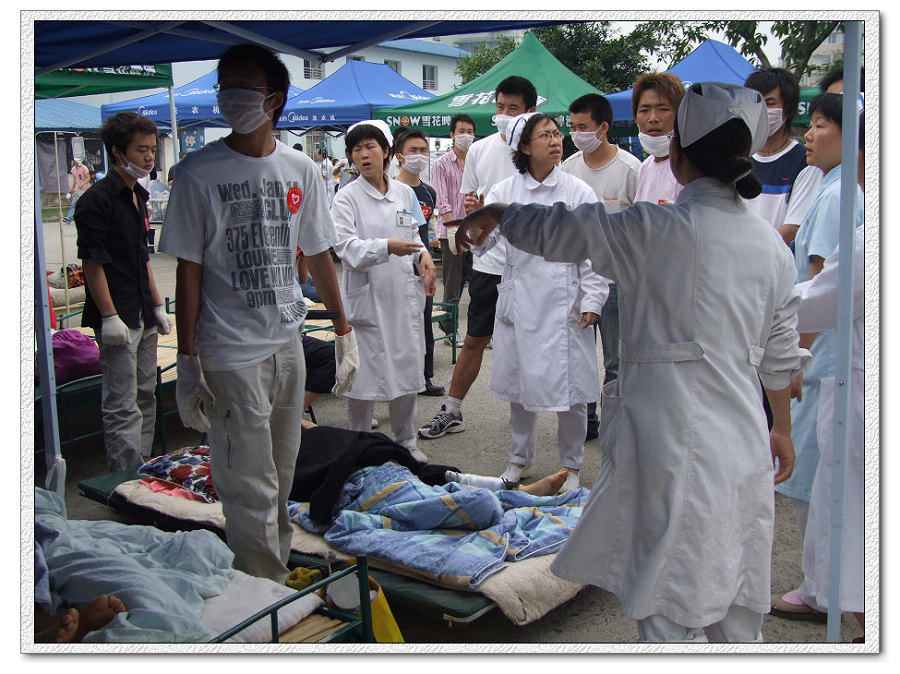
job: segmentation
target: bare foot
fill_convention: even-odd
[[[57,614],[59,620],[35,633],[35,643],[70,643],[76,641],[76,636],[79,625],[79,614],[76,609],[71,608],[60,614]],[[38,616],[36,616],[36,625],[38,621]]]
[[[81,641],[84,636],[89,632],[100,629],[105,626],[118,614],[126,611],[126,608],[120,599],[113,595],[102,595],[89,604],[81,611],[78,623],[77,641]]]
[[[551,496],[555,495],[564,483],[568,475],[568,470],[564,468],[554,474],[545,477],[535,482],[525,486],[520,486],[519,489],[534,496]]]

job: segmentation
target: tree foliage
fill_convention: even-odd
[[[461,84],[465,84],[483,74],[499,62],[515,49],[518,44],[516,40],[508,36],[500,34],[496,36],[496,46],[492,47],[480,45],[470,54],[459,58],[454,72],[461,77]]]
[[[732,46],[756,65],[763,67],[773,67],[764,49],[769,36],[762,30],[761,21],[738,21],[713,20],[680,22],[664,21],[655,21],[640,23],[636,29],[656,34],[662,47],[655,55],[671,65],[682,59],[697,46],[712,35],[720,34]],[[780,40],[783,65],[799,78],[814,68],[808,64],[812,54],[834,30],[844,28],[841,21],[797,21],[782,20],[772,22],[771,33]]]

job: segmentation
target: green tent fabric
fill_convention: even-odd
[[[171,64],[62,69],[36,76],[34,82],[36,99],[60,98],[64,97],[168,87],[173,85]]]
[[[517,48],[484,74],[451,92],[425,101],[402,106],[374,109],[373,118],[384,120],[394,130],[401,128],[417,129],[430,136],[449,137],[449,120],[455,113],[469,114],[475,122],[477,136],[482,138],[497,131],[492,122],[496,104],[494,92],[500,81],[512,75],[525,77],[534,84],[538,94],[537,111],[554,116],[567,116],[569,103],[580,96],[589,93],[602,93],[565,67],[544,47],[533,33],[527,33]],[[560,131],[568,133],[568,126],[563,124]]]

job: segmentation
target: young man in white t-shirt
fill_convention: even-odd
[[[448,397],[430,422],[418,429],[420,437],[430,439],[464,430],[461,409],[462,401],[479,374],[484,352],[491,341],[498,293],[497,286],[501,279],[506,259],[505,243],[501,242],[485,254],[473,259],[473,274],[469,282],[470,302],[467,315],[467,334],[452,375]],[[467,154],[460,192],[465,195],[464,206],[467,215],[483,204],[484,196],[497,183],[518,173],[512,161],[512,150],[507,143],[505,133],[508,122],[515,116],[535,110],[538,95],[531,82],[519,76],[510,76],[499,83],[495,91],[496,109],[494,120],[498,132],[472,144]]]
[[[638,186],[634,201],[646,201],[657,203],[675,202],[682,187],[672,173],[669,158],[669,141],[668,134],[672,132],[677,111],[685,92],[684,85],[678,77],[670,73],[644,73],[637,78],[632,93],[632,107],[635,121],[639,130],[639,138],[643,148],[649,155],[640,168]]]
[[[247,573],[284,583],[292,530],[286,506],[300,441],[305,369],[299,333],[307,308],[293,274],[298,248],[303,251],[325,306],[340,313],[334,324],[339,341],[337,379],[346,384],[345,351],[353,352],[355,339],[343,311],[336,274],[329,250],[336,238],[319,165],[273,138],[273,129],[286,100],[289,83],[288,71],[276,55],[257,45],[238,45],[227,50],[218,64],[218,105],[233,133],[189,155],[179,163],[160,242],[160,250],[179,258],[176,273],[176,319],[178,342],[176,400],[184,425],[209,433],[212,473],[226,520],[226,539],[235,554],[234,567]]]
[[[609,143],[607,135],[613,119],[612,108],[607,99],[600,94],[587,94],[573,101],[569,107],[570,134],[575,145],[580,150],[562,163],[561,169],[581,179],[589,185],[608,212],[618,212],[632,205],[635,198],[641,162],[631,154]],[[609,296],[603,307],[599,322],[605,372],[604,385],[617,378],[618,366],[618,344],[619,340],[617,288],[615,283],[609,282]],[[598,438],[599,420],[596,411],[596,402],[588,404],[586,440]]]

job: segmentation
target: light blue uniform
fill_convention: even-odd
[[[810,348],[813,359],[803,373],[802,403],[792,399],[791,407],[792,423],[792,439],[797,459],[791,477],[775,487],[778,492],[803,501],[809,502],[819,457],[816,421],[818,414],[821,379],[834,376],[836,353],[836,334],[833,329],[820,332]],[[809,256],[829,257],[839,245],[841,165],[838,165],[825,176],[819,192],[797,232],[795,243],[795,260],[798,284],[810,279]],[[857,209],[855,227],[863,222],[863,200],[861,191],[857,186]]]

